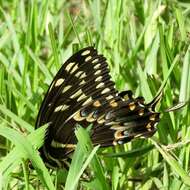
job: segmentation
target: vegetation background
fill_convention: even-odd
[[[74,0],[67,1],[63,0],[28,0],[10,0],[8,1],[0,1],[0,139],[0,189],[36,189],[64,189],[68,190],[77,189],[109,189],[116,190],[133,189],[146,190],[150,189],[179,190],[190,190],[190,178],[189,174],[190,164],[190,108],[189,104],[190,92],[190,5],[189,1],[163,0]],[[153,98],[161,87],[165,85],[164,92],[164,97],[159,110],[162,114],[162,118],[157,128],[157,133],[151,139],[137,139],[125,145],[104,149],[92,146],[89,139],[88,133],[80,128],[75,132],[79,141],[69,172],[65,170],[52,171],[46,169],[38,153],[37,148],[42,145],[45,127],[34,130],[35,121],[39,107],[50,82],[64,61],[72,55],[73,49],[85,47],[93,44],[107,58],[113,79],[118,90],[131,89],[136,96],[140,95],[144,96],[147,102]],[[180,102],[187,102],[186,106],[179,110],[168,113],[164,112],[165,109]],[[88,165],[88,180],[82,174]],[[29,159],[33,165],[33,170],[29,166]]]

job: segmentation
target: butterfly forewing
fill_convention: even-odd
[[[96,50],[92,47],[88,47],[80,51],[67,60],[55,77],[50,87],[42,104],[38,117],[36,125],[38,127],[46,123],[49,123],[49,127],[47,133],[45,142],[47,147],[45,148],[51,148],[52,141],[54,140],[54,144],[59,143],[64,145],[68,144],[72,144],[76,143],[76,139],[74,135],[74,128],[76,125],[76,123],[80,123],[86,126],[88,126],[90,122],[90,118],[84,121],[85,117],[80,119],[80,112],[81,108],[92,104],[93,101],[99,98],[108,96],[107,94],[115,96],[116,92],[114,84],[110,79],[108,67],[106,60],[102,55],[98,55]],[[63,153],[61,157],[65,157]]]

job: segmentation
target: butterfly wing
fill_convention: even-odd
[[[50,86],[42,104],[37,119],[36,128],[48,123],[48,127],[43,147],[40,150],[43,160],[51,167],[61,167],[66,164],[70,154],[74,149],[77,142],[74,134],[74,130],[77,124],[87,128],[91,124],[93,124],[91,135],[93,144],[99,144],[104,147],[118,144],[122,144],[129,141],[135,137],[140,136],[147,136],[152,135],[155,131],[154,124],[159,121],[159,114],[152,111],[149,107],[144,104],[144,100],[140,98],[133,99],[131,90],[119,93],[117,91],[114,87],[114,83],[110,79],[108,65],[105,58],[101,55],[98,55],[97,51],[92,47],[88,47],[81,50],[69,58],[63,65],[56,75]]]

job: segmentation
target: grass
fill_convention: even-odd
[[[189,35],[190,27],[190,5],[189,1],[165,0],[145,1],[141,0],[131,1],[113,0],[107,1],[93,0],[77,2],[78,1],[50,0],[37,1],[33,0],[27,1],[22,0],[18,1],[1,1],[0,6],[0,145],[0,189],[51,189],[80,189],[110,189],[114,190],[135,189],[145,190],[149,189],[180,190],[188,190],[190,186],[189,170],[190,166],[190,108],[189,104],[190,94],[190,40]],[[112,77],[118,90],[131,89],[136,96],[143,95],[148,103],[156,95],[160,88],[164,86],[164,97],[158,110],[162,113],[162,118],[157,128],[157,133],[151,139],[136,139],[124,145],[104,149],[92,146],[88,133],[81,128],[76,129],[76,135],[79,141],[69,171],[64,170],[50,171],[46,169],[37,151],[41,145],[45,131],[45,126],[35,131],[34,126],[39,107],[46,91],[53,77],[66,59],[70,57],[75,49],[93,45],[107,58],[110,68]],[[173,112],[164,112],[165,109],[180,102],[187,102],[185,107]],[[84,180],[85,172],[95,174],[93,179]],[[29,166],[31,161],[33,165],[33,170]]]

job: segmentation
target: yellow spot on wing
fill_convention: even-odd
[[[74,144],[65,144],[58,142],[54,140],[52,140],[51,145],[51,147],[56,148],[74,148],[77,146]]]
[[[61,110],[62,111],[66,110],[69,106],[68,105],[64,105]]]
[[[101,70],[98,70],[93,74],[97,75],[101,73]]]
[[[141,116],[144,115],[144,109],[140,109],[142,110],[139,110],[138,114]]]
[[[85,80],[83,80],[78,84],[81,85],[85,84]]]
[[[142,134],[138,134],[133,137],[137,138],[141,137],[142,139]],[[148,128],[148,130],[149,130],[149,129]],[[144,137],[143,136],[143,138],[144,138]]]
[[[76,146],[76,144],[65,144],[65,148],[75,148]]]
[[[54,140],[52,140],[51,145],[51,147],[56,148],[64,148],[65,146],[65,144],[63,144]]]
[[[72,70],[71,73],[75,72],[78,68],[78,65],[75,65]]]
[[[77,103],[78,102],[87,97],[84,93],[77,99]]]
[[[105,85],[104,84],[102,81],[101,83],[99,83],[96,87],[97,89]]]
[[[57,106],[54,111],[55,112],[67,110],[66,109],[70,106],[66,105],[59,105],[61,106]]]
[[[115,139],[118,140],[123,138],[124,136],[122,134],[123,131],[118,130],[118,132],[117,130],[114,134]]]
[[[64,88],[62,92],[63,94],[65,92],[73,86],[69,85],[65,87]]]
[[[92,101],[92,98],[90,97],[82,104],[83,106],[86,105]],[[78,100],[77,99],[77,101],[78,101]]]
[[[126,130],[126,127],[124,126],[119,125],[119,122],[112,122],[112,125],[110,129],[117,130],[122,130],[122,131]],[[111,124],[110,122],[109,125]]]
[[[98,69],[101,65],[100,63],[96,65],[95,64],[94,69]]]
[[[85,62],[87,62],[92,59],[92,56],[89,56],[85,58]]]
[[[100,76],[96,78],[95,81],[101,81],[103,77],[101,76]]]
[[[97,63],[98,62],[98,58],[97,58],[93,60],[92,63]]]
[[[72,62],[68,64],[65,69],[67,70],[65,71],[69,71],[71,68],[75,63],[76,62]]]
[[[117,101],[116,103],[115,100],[111,100],[113,101],[110,101],[110,106],[115,107],[119,106],[118,105]]]
[[[150,129],[152,127],[150,123],[149,122],[146,126],[147,129]]]
[[[110,95],[106,97],[106,100],[109,100],[113,98],[113,97],[114,96]],[[102,92],[103,92],[103,91],[102,90]]]
[[[84,56],[89,54],[90,52],[90,50],[85,50],[84,53],[83,51],[81,55]]]
[[[102,94],[104,94],[110,91],[110,89],[109,88],[105,88],[101,93]]]
[[[80,111],[81,110],[77,111],[73,117],[74,120],[77,121],[81,121],[85,119],[85,117],[81,117]]]
[[[77,97],[83,93],[81,89],[80,89],[69,98],[73,98],[72,99]]]
[[[150,116],[149,119],[149,120],[154,121],[155,121],[155,115],[154,114]]]
[[[78,71],[75,75],[77,78],[84,72],[82,71]]]
[[[101,105],[100,101],[98,100],[96,100],[93,104],[93,106],[98,107],[102,106]]]
[[[100,125],[101,124],[105,122],[105,118],[104,120],[105,115],[103,115],[101,116],[97,119],[97,121]]]
[[[54,109],[54,112],[56,112],[60,111],[63,105],[61,105],[57,107]]]
[[[136,106],[134,102],[130,102],[132,103],[129,103],[129,108],[132,112],[136,107]]]
[[[57,80],[55,84],[56,87],[61,85],[64,81],[64,80],[65,79],[61,78]]]
[[[80,79],[85,78],[86,77],[86,73],[84,72],[80,77]]]
[[[86,118],[87,123],[88,122],[92,122],[96,120],[92,117],[93,113],[93,112],[89,114]]]

